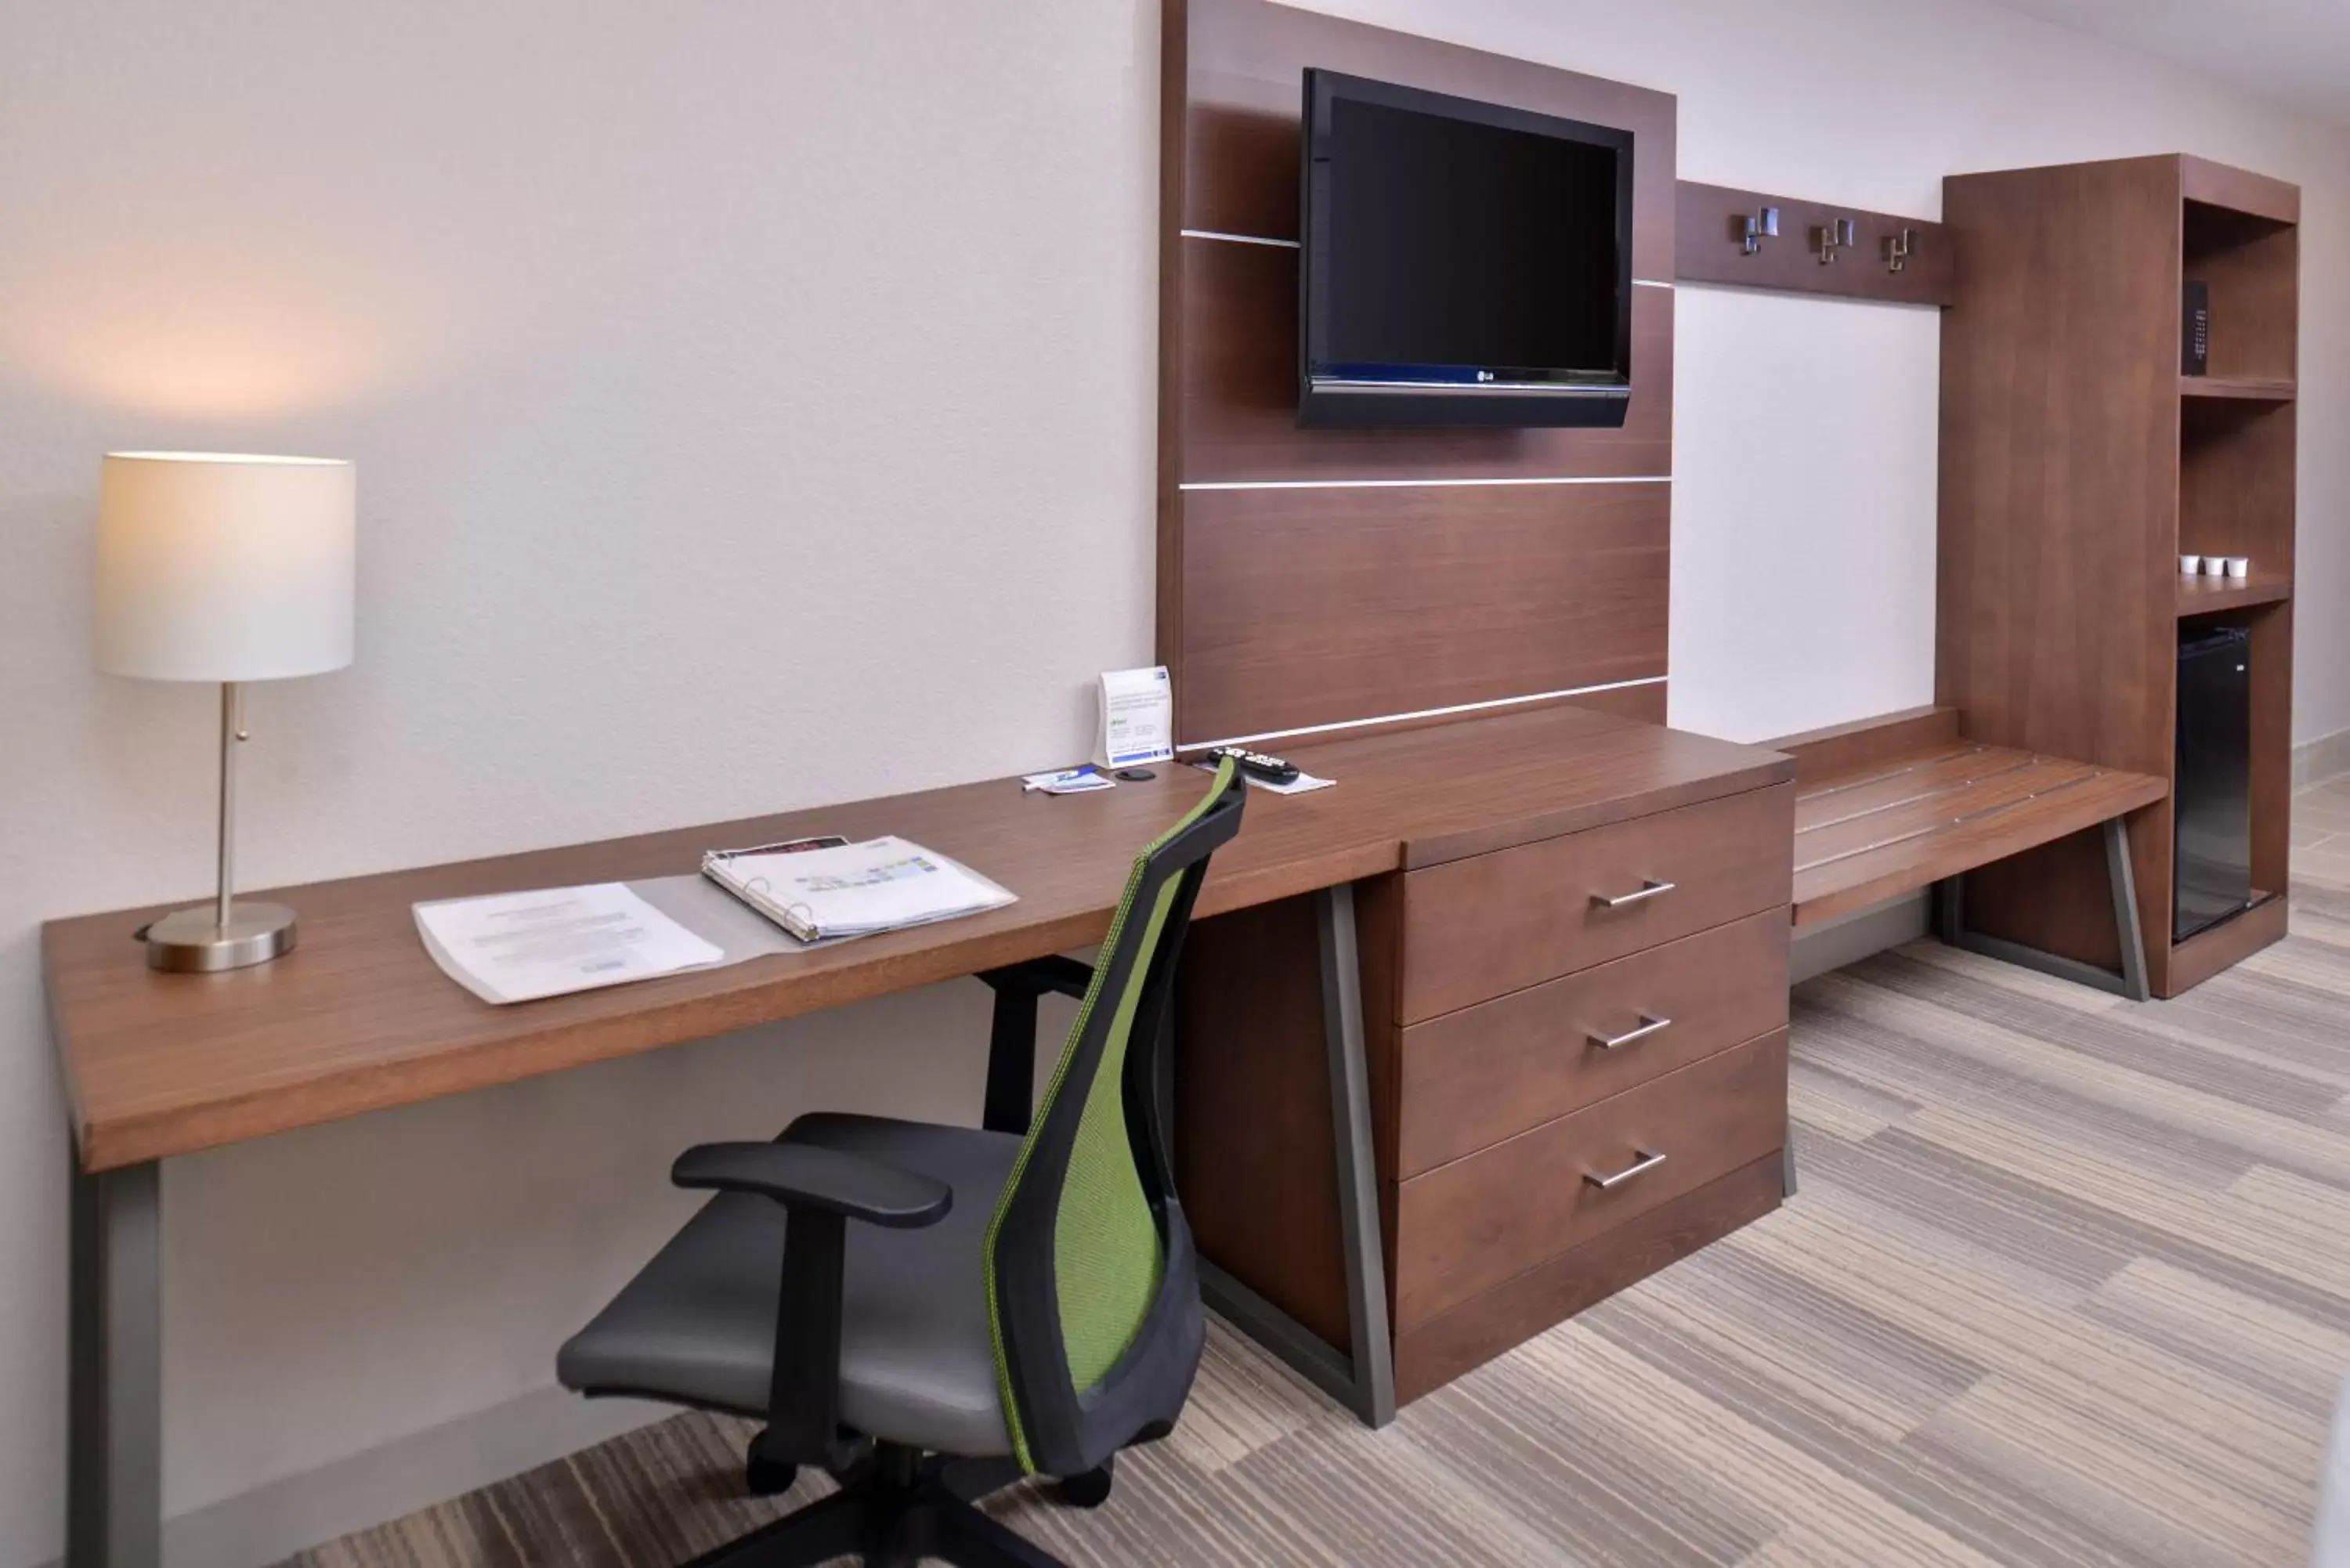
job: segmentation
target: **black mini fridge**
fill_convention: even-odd
[[[2249,635],[2241,627],[2181,628],[2179,636],[2175,785],[2174,940],[2182,940],[2244,909],[2251,901],[2250,750],[2251,746]]]

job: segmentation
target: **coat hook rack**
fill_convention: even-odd
[[[1839,248],[1848,248],[1856,244],[1856,231],[1853,219],[1838,217],[1826,225],[1815,226],[1812,231],[1813,248],[1821,265],[1825,265],[1835,262]]]
[[[1841,202],[1815,202],[1785,193],[1676,182],[1675,278],[1688,282],[1911,304],[1948,305],[1952,298],[1954,249],[1939,223],[1912,215],[1860,209]],[[1849,246],[1855,254],[1843,267],[1826,264]]]

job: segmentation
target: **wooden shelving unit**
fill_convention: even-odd
[[[2251,632],[2252,863],[2255,906],[2185,942],[2173,942],[2173,815],[2168,800],[2130,815],[2131,858],[2154,994],[2173,996],[2283,935],[2289,832],[2299,246],[2297,187],[2189,156],[2176,155],[1955,177],[1945,182],[1944,219],[1959,260],[1954,303],[1944,315],[1938,701],[1960,708],[1968,738],[2175,779],[2177,642],[2182,620],[2217,618]],[[2108,967],[2118,954],[2101,846],[2078,836],[1969,876],[1966,906],[1977,929]],[[2209,286],[2211,318],[2209,376],[2181,374],[2181,286],[2190,278]],[[2181,577],[2180,553],[2250,556],[2246,582]]]

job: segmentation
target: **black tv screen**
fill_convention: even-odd
[[[1317,69],[1305,78],[1301,296],[1301,422],[1311,425],[1620,425],[1629,399],[1631,132]]]

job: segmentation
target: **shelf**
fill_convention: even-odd
[[[2177,580],[2177,614],[2180,617],[2205,614],[2287,600],[2292,597],[2292,579],[2286,573],[2255,570],[2246,580],[2179,576]]]
[[[2188,398],[2220,399],[2261,401],[2293,401],[2298,394],[2294,379],[2236,376],[2181,376],[2180,379],[2180,394]]]

